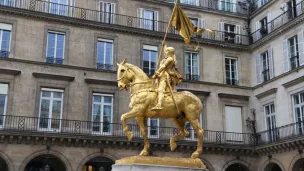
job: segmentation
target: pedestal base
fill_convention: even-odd
[[[203,163],[200,159],[182,158],[162,157],[140,156],[131,156],[133,157],[122,158],[124,159],[117,160],[115,165],[112,166],[112,171],[208,171]]]
[[[138,164],[114,164],[116,165],[112,165],[112,171],[208,171],[207,169],[199,168],[189,168],[185,167],[169,166],[152,165]]]

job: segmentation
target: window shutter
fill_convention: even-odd
[[[218,24],[218,28],[220,41],[223,41],[224,37],[223,34],[224,36],[223,30],[224,32],[224,22],[219,22]]]
[[[256,41],[258,41],[259,40],[261,35],[260,36],[260,31],[261,25],[260,21],[256,21],[256,30],[255,35],[256,33],[255,37],[256,35]]]
[[[280,7],[282,11],[282,13],[286,12],[287,10],[287,3],[285,3],[281,4],[281,7]],[[283,21],[281,22],[286,23],[284,22],[288,21],[288,17],[287,19],[288,15],[287,17],[288,13],[285,13],[283,17],[282,16]]]
[[[0,84],[0,94],[2,94],[7,95],[8,89],[8,84]]]
[[[69,9],[69,16],[72,16],[73,18],[74,11],[74,7],[72,6],[75,6],[75,1],[74,0],[70,0],[69,5],[70,6]]]
[[[242,128],[243,127],[242,120],[242,108],[240,107],[225,106],[225,117],[226,123],[225,121],[226,127],[226,132],[230,132],[243,133]],[[228,136],[227,135],[226,140],[230,140],[235,141],[235,138],[237,138],[238,141],[243,141],[243,135],[239,134],[240,135],[235,135],[238,137],[234,137]]]
[[[116,14],[115,16],[116,12],[116,4],[115,3],[111,3],[111,20],[114,25],[116,18]]]
[[[268,13],[267,15],[267,19],[268,33],[272,32],[271,31],[272,26],[271,28],[271,22],[272,16],[271,18],[271,13]]]
[[[298,32],[297,36],[298,40],[298,45],[299,53],[298,51],[299,55],[299,63],[300,67],[302,65],[304,65],[304,50],[303,43],[304,45],[303,40],[303,30],[299,31],[301,32]]]
[[[236,34],[235,38],[235,42],[236,44],[240,44],[241,42],[241,26],[240,25],[236,25],[235,34]]]
[[[296,2],[297,6],[296,4],[297,16],[299,16],[302,12],[302,4],[299,3],[303,3],[301,1],[303,0],[296,0]]]
[[[284,72],[288,72],[289,70],[290,65],[289,64],[288,48],[288,40],[284,40],[283,43],[283,49],[284,63]]]
[[[159,30],[158,25],[159,15],[158,11],[154,11],[154,20],[155,18],[154,23],[155,23],[154,25],[155,29],[154,27],[155,31],[158,31]]]
[[[255,56],[256,60],[256,72],[257,84],[260,84],[261,82],[261,67],[262,69],[261,65],[261,61],[260,58],[261,60],[260,54],[258,54]]]
[[[271,48],[268,49],[269,64],[269,71],[270,79],[274,77],[274,68],[273,65],[274,67],[273,63],[274,65],[273,60],[273,49]]]
[[[144,22],[143,17],[144,9],[142,8],[138,8],[137,13],[138,20],[138,24],[139,28],[143,28],[144,27],[144,23],[143,20]]]
[[[100,17],[99,15],[100,18],[99,21],[104,22],[104,10],[105,12],[104,7],[104,2],[100,1],[100,7],[99,5],[100,10],[99,8],[100,13]]]
[[[196,0],[196,6],[200,6],[200,0]]]

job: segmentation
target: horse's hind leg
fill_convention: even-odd
[[[197,150],[193,153],[192,154],[191,158],[199,158],[200,154],[202,153],[203,145],[203,134],[204,130],[200,127],[198,119],[193,119],[195,120],[189,120],[189,121],[191,124],[194,130],[196,131],[198,139],[197,146]]]
[[[174,151],[176,148],[177,147],[176,140],[184,138],[187,133],[190,134],[187,132],[186,131],[184,127],[185,125],[185,121],[184,119],[180,120],[179,120],[175,118],[173,118],[173,121],[179,131],[179,134],[175,136],[172,136],[170,139],[170,147],[171,151]]]
[[[143,117],[137,117],[136,119],[140,128],[141,132],[142,137],[143,135],[144,143],[144,148],[139,155],[144,156],[148,156],[149,154],[150,145],[148,139],[147,135],[147,131],[145,123],[145,118]]]

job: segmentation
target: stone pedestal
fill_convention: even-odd
[[[112,171],[208,171],[207,169],[197,168],[178,167],[174,166],[165,166],[157,165],[139,164],[116,164],[112,166]]]

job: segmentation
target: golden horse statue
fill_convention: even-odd
[[[118,87],[122,90],[127,90],[130,86],[131,100],[129,106],[131,110],[121,116],[121,120],[124,132],[127,136],[129,141],[132,141],[133,134],[128,127],[126,119],[135,118],[140,128],[141,133],[144,140],[144,147],[140,154],[142,156],[148,156],[150,146],[147,135],[146,124],[145,125],[146,118],[171,118],[179,131],[178,135],[170,137],[170,148],[172,152],[177,148],[176,140],[181,139],[189,135],[189,134],[185,127],[185,123],[188,121],[196,132],[197,134],[197,148],[195,152],[193,152],[191,158],[197,159],[202,152],[203,140],[203,129],[199,125],[199,116],[202,110],[202,104],[199,98],[190,92],[186,91],[180,92],[173,92],[176,104],[180,112],[179,114],[178,111],[169,92],[167,92],[163,101],[163,109],[159,111],[155,111],[151,110],[157,102],[157,94],[155,86],[152,79],[151,79],[137,66],[127,63],[126,64],[126,59],[118,65],[117,75]]]

